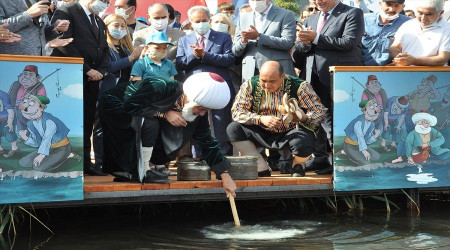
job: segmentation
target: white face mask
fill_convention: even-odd
[[[111,36],[116,39],[119,40],[126,36],[127,34],[127,30],[122,30],[116,29],[110,28],[112,29],[108,29]]]
[[[131,8],[131,7],[125,10],[120,8],[116,8],[115,10],[115,14],[123,16],[125,19],[129,19],[127,18],[131,15],[125,13]]]
[[[151,19],[151,26],[155,29],[159,31],[161,31],[167,28],[168,24],[168,18],[163,18],[165,19]]]
[[[202,22],[200,23],[192,23],[192,26],[195,32],[200,35],[204,35],[205,34],[209,31],[210,27],[210,23],[208,22]]]
[[[93,14],[99,15],[99,13],[105,11],[107,9],[108,5],[107,3],[97,0],[90,5],[91,10],[95,13]]]
[[[182,31],[186,33],[186,35],[192,34],[191,33],[194,31],[192,30],[184,30]]]
[[[386,20],[391,21],[399,17],[399,14],[398,14],[391,16],[387,15],[385,12],[381,11],[380,14],[381,18],[385,19]]]
[[[216,31],[221,32],[227,33],[228,31],[229,24],[228,26],[228,24],[218,23],[213,23],[211,28]]]
[[[167,56],[167,51],[165,52],[161,52],[151,49],[147,54],[149,58],[153,60],[160,61]]]
[[[69,5],[67,2],[62,1],[58,1],[57,4],[57,8],[58,8]]]
[[[267,8],[267,5],[265,0],[259,1],[250,0],[249,3],[249,4],[253,10],[260,13],[264,12]]]

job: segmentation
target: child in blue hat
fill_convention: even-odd
[[[135,81],[145,79],[157,77],[164,77],[173,79],[177,72],[172,62],[166,58],[168,45],[174,45],[169,42],[164,32],[154,32],[147,37],[146,41],[146,45],[144,49],[145,53],[144,58],[139,59],[133,66],[131,73],[131,81]]]

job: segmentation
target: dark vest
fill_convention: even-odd
[[[17,81],[13,83],[8,94],[10,99],[10,102],[12,106],[16,106],[17,93],[21,86],[20,82]],[[34,95],[37,95],[37,93],[40,89],[44,87],[42,83],[38,82],[35,86],[32,87],[27,90],[27,93]],[[30,90],[31,88],[31,92]]]
[[[53,121],[56,125],[57,129],[55,134],[52,137],[52,143],[56,143],[62,140],[67,137],[69,130],[62,121],[55,117],[49,113],[44,112],[41,118],[44,131],[46,130],[46,121],[49,120]],[[30,131],[35,134],[38,146],[39,144],[40,146],[42,142],[42,138],[38,131],[34,125],[32,120],[31,120],[27,122],[27,126]]]

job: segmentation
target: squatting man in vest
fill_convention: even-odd
[[[148,163],[146,174],[144,181],[147,182],[166,183],[170,182],[167,176],[156,169],[150,168],[153,165],[163,165],[175,159],[179,151],[189,142],[191,138],[200,146],[206,162],[211,168],[215,172],[216,176],[220,176],[222,180],[222,185],[227,195],[231,195],[235,196],[236,185],[228,173],[228,171],[231,167],[231,163],[222,154],[217,140],[211,136],[210,127],[207,114],[210,109],[221,109],[225,107],[230,100],[230,90],[225,80],[215,73],[203,72],[192,75],[188,78],[183,85],[183,90],[184,94],[177,100],[173,109],[165,113],[159,113],[155,115],[161,119],[154,119],[153,132],[158,134],[151,136],[147,134],[146,138],[157,137],[152,148],[143,136],[143,160],[144,164]]]
[[[305,163],[310,157],[314,150],[318,126],[325,116],[325,108],[309,83],[296,77],[285,74],[281,65],[275,61],[268,61],[262,65],[259,76],[254,76],[243,83],[232,107],[232,114],[234,122],[227,127],[227,135],[232,145],[244,156],[258,156],[258,177],[271,176],[269,166],[257,149],[259,147],[276,150],[289,149],[294,156],[293,163],[288,162],[280,163],[280,174],[291,174],[296,177],[305,176]]]
[[[45,172],[56,169],[60,166],[69,158],[73,158],[79,162],[81,161],[81,157],[73,152],[67,135],[69,130],[63,122],[51,114],[44,111],[50,102],[49,97],[36,95],[30,95],[19,104],[19,108],[24,118],[28,120],[26,124],[27,130],[19,130],[18,132],[26,145],[37,148],[36,150],[30,153],[19,160],[19,164],[23,167],[29,167],[41,172]]]

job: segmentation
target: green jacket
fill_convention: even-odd
[[[441,148],[441,145],[444,144],[445,140],[442,134],[435,129],[433,127],[431,130],[431,137],[432,141],[428,142],[431,148],[430,152],[435,155],[439,155],[444,153],[450,151],[450,149],[445,148]],[[422,145],[422,140],[420,136],[416,131],[411,131],[408,135],[406,139],[406,155],[409,159],[411,156],[412,152],[414,148],[423,146]]]

